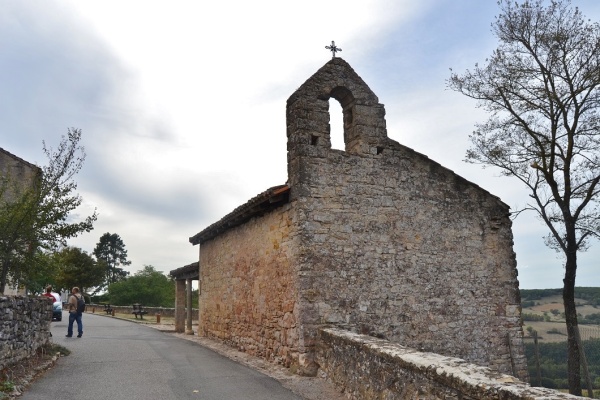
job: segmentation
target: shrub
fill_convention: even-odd
[[[523,321],[544,321],[544,316],[538,315],[539,314],[526,313],[522,313],[522,317]]]
[[[592,313],[594,314],[590,314],[581,319],[580,318],[580,323],[583,324],[600,324],[600,313]]]
[[[524,308],[529,308],[535,306],[535,301],[531,300],[526,300],[528,301],[522,301],[521,305],[523,309]]]

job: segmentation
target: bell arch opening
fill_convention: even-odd
[[[353,110],[355,99],[351,92],[346,87],[338,86],[331,90],[329,97],[330,136],[331,148],[348,151],[348,141],[350,131],[353,125]],[[340,110],[342,118],[340,120]]]
[[[331,146],[332,149],[341,150],[345,151],[346,149],[345,141],[344,136],[343,111],[340,103],[334,98],[329,98],[329,131]]]

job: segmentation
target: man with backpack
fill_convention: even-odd
[[[79,288],[74,286],[72,290],[72,294],[69,298],[68,303],[69,320],[68,329],[66,337],[72,337],[73,333],[73,324],[76,320],[78,329],[78,333],[77,337],[81,339],[83,332],[82,314],[85,310],[85,301],[83,297],[79,292]]]

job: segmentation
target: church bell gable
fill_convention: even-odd
[[[380,104],[377,97],[362,79],[347,62],[340,58],[333,58],[320,69],[287,99],[287,129],[289,162],[299,155],[317,154],[331,150],[329,103],[331,97],[339,102],[343,111],[343,123],[345,151],[354,154],[374,155],[380,153],[387,138],[384,106]]]

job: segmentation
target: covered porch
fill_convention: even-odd
[[[192,322],[192,284],[193,280],[199,280],[199,262],[195,262],[183,267],[170,271],[169,275],[175,279],[176,283],[175,317],[175,328],[176,332],[181,333],[186,332],[184,334],[193,335]]]

